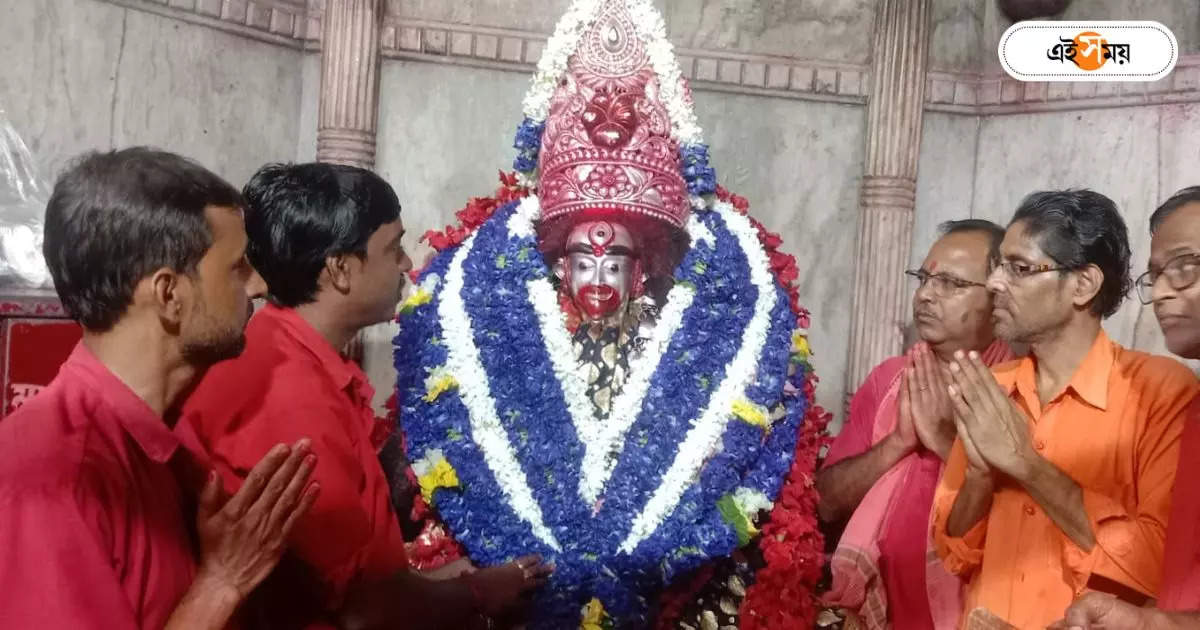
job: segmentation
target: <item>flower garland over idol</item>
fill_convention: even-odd
[[[710,616],[743,628],[811,627],[822,556],[811,477],[827,414],[811,404],[815,377],[808,365],[807,314],[797,303],[795,260],[777,251],[781,241],[748,216],[746,201],[719,188],[662,18],[648,0],[576,0],[561,19],[538,66],[516,137],[516,170],[493,199],[475,199],[458,215],[462,225],[426,235],[438,253],[419,275],[415,293],[401,306],[396,410],[422,496],[475,565],[496,565],[535,551],[558,567],[548,584],[535,594],[528,627],[535,629],[664,627]],[[430,527],[419,539],[413,557],[444,562],[456,554],[439,527]],[[709,581],[731,586],[712,606],[694,606]],[[713,566],[753,555],[751,571],[724,577]]]

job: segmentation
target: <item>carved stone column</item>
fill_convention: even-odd
[[[375,161],[380,67],[380,29],[384,0],[325,0],[322,21],[320,101],[319,105],[316,157],[318,161],[373,169]],[[344,349],[345,354],[361,363],[364,355],[364,337],[361,331]]]
[[[931,23],[931,0],[881,0],[875,20],[872,68],[872,84],[867,113],[867,150],[860,204],[850,350],[847,374],[848,397],[862,382],[876,364],[900,353],[909,298],[903,271],[909,259],[916,190],[916,178],[921,137]]]
[[[380,26],[383,9],[383,0],[325,0],[322,24],[320,101],[318,114],[317,161],[350,165],[370,169],[374,167],[379,96],[380,50]]]

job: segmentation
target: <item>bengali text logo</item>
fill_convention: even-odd
[[[1160,23],[1148,21],[1114,21],[1080,22],[1028,21],[1015,24],[1006,31],[998,47],[999,58],[1006,72],[1014,78],[1025,81],[1155,81],[1168,75],[1178,59],[1178,45],[1172,32]]]

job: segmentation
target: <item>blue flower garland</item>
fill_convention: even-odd
[[[508,503],[471,436],[470,416],[455,388],[429,399],[425,379],[446,363],[447,353],[438,313],[442,284],[435,286],[431,300],[404,313],[396,343],[397,388],[401,422],[414,460],[438,448],[456,471],[460,487],[435,490],[434,505],[477,565],[497,565],[525,553],[539,552],[558,565],[553,579],[536,595],[530,628],[576,628],[582,605],[598,597],[616,628],[647,626],[655,593],[678,575],[714,557],[726,556],[741,544],[736,530],[717,507],[717,502],[739,488],[753,489],[773,500],[787,472],[807,400],[800,396],[784,396],[794,321],[785,292],[778,288],[766,341],[758,359],[756,377],[744,391],[745,399],[768,410],[783,405],[785,416],[767,431],[729,415],[719,449],[656,531],[627,555],[616,551],[673,460],[679,445],[720,381],[753,312],[757,292],[741,245],[716,211],[696,215],[714,236],[713,242],[696,241],[677,270],[675,281],[692,287],[696,294],[650,383],[641,411],[631,427],[597,513],[577,495],[583,448],[572,423],[528,297],[527,281],[545,277],[548,271],[532,236],[510,236],[507,225],[516,208],[516,202],[498,210],[476,233],[464,262],[465,283],[462,295],[497,412],[546,523],[563,548],[557,552],[535,537]],[[457,249],[443,251],[422,275],[422,284],[444,277]],[[523,125],[517,136],[526,150],[537,150],[538,125]],[[707,149],[690,153],[700,179],[707,164]],[[796,385],[803,383],[802,370],[789,379]]]
[[[528,174],[537,169],[541,140],[545,127],[545,121],[537,122],[525,117],[517,129],[513,144],[513,148],[517,149],[518,154],[513,163],[514,171]]]

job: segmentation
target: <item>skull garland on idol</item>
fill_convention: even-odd
[[[644,628],[709,619],[741,628],[811,627],[822,556],[811,478],[826,414],[812,403],[814,377],[808,363],[807,314],[796,302],[794,259],[775,250],[781,241],[748,216],[746,200],[718,188],[689,94],[660,16],[649,0],[575,0],[561,19],[537,68],[517,133],[515,170],[494,199],[475,199],[458,216],[463,224],[428,236],[438,253],[420,274],[415,292],[401,307],[397,344],[397,417],[423,498],[441,522],[420,536],[413,557],[443,533],[479,567],[503,563],[526,553],[538,552],[558,568],[530,605],[529,628]]]

